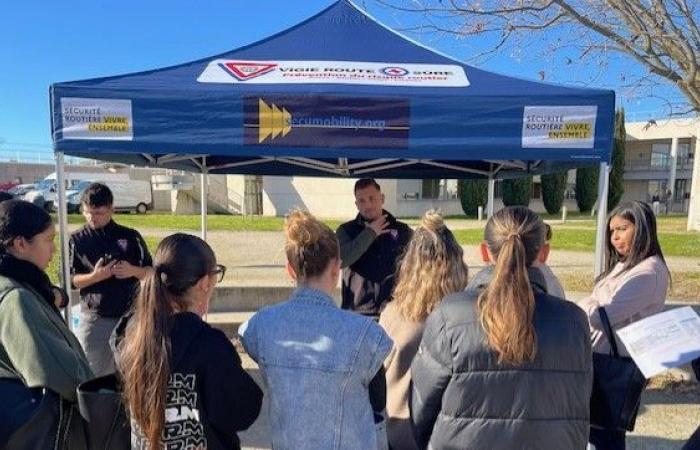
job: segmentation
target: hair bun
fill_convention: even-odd
[[[317,243],[321,234],[318,223],[310,213],[299,210],[294,210],[287,216],[286,221],[285,232],[287,240],[298,247],[305,247],[313,245]]]
[[[431,231],[435,232],[444,227],[445,226],[443,217],[436,209],[432,209],[423,214],[421,222],[421,226]]]

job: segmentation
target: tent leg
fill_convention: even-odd
[[[594,276],[596,277],[603,272],[605,263],[605,255],[604,251],[606,244],[607,210],[609,182],[609,167],[607,163],[603,162],[600,166],[598,198],[597,226],[596,235],[595,262]]]
[[[69,251],[69,240],[67,222],[66,187],[65,177],[64,156],[63,152],[55,152],[56,166],[57,190],[56,195],[57,201],[60,250],[60,285],[66,292],[70,301],[71,295],[70,270]],[[64,310],[64,318],[69,328],[72,328],[71,313],[71,301]]]
[[[487,214],[487,218],[491,218],[493,216],[494,210],[495,185],[495,181],[493,177],[489,177],[488,182],[488,196],[486,212]]]
[[[207,217],[208,187],[208,170],[206,164],[206,159],[204,156],[202,159],[201,182],[201,196],[200,200],[201,210],[201,238],[206,241],[207,239]]]

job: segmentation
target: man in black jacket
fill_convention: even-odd
[[[408,225],[397,220],[383,208],[385,197],[375,179],[359,179],[354,186],[355,202],[359,212],[355,219],[341,225],[336,232],[340,246],[340,254],[343,268],[342,283],[342,308],[352,310],[368,316],[377,317],[390,298],[394,285],[394,277],[397,261],[411,237],[412,231]]]
[[[118,320],[130,307],[133,299],[138,292],[139,282],[151,269],[152,261],[151,256],[143,239],[137,231],[117,224],[112,220],[113,208],[113,195],[107,186],[99,183],[93,183],[85,190],[82,200],[82,208],[87,224],[71,234],[70,243],[72,283],[80,292],[81,307],[80,326],[76,333],[83,347],[93,372],[98,376],[113,373],[116,369],[113,356],[109,346],[109,338]]]

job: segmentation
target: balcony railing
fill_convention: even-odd
[[[661,172],[668,172],[670,168],[670,160],[660,164],[652,164],[648,161],[625,161],[625,171],[628,172],[642,171]],[[694,161],[692,158],[678,158],[676,168],[678,170],[692,170]]]

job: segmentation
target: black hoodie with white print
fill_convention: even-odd
[[[171,373],[168,383],[164,426],[161,448],[169,450],[218,450],[241,449],[237,432],[247,429],[257,418],[262,402],[262,392],[255,382],[242,368],[240,358],[232,344],[221,331],[213,328],[192,312],[175,314],[171,337]],[[132,420],[132,449],[150,450],[149,443]]]

